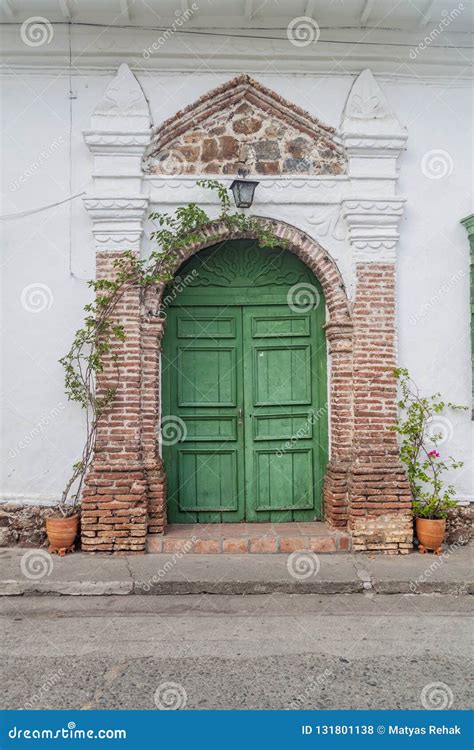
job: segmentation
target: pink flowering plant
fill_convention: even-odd
[[[413,499],[413,512],[416,517],[435,519],[446,518],[449,509],[458,505],[454,499],[455,490],[452,484],[445,484],[443,477],[444,473],[463,467],[463,462],[456,460],[451,456],[443,459],[439,450],[440,445],[443,441],[442,431],[434,432],[431,428],[436,425],[436,417],[446,410],[460,411],[468,409],[466,407],[443,401],[439,393],[426,397],[421,396],[407,369],[398,367],[394,372],[398,380],[401,395],[398,404],[400,412],[397,421],[391,429],[397,432],[400,439],[400,457],[406,468]]]

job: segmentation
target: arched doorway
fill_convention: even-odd
[[[328,456],[327,375],[324,296],[318,280],[304,263],[288,250],[259,248],[256,240],[240,239],[214,245],[194,255],[180,268],[179,273],[164,295],[167,323],[162,352],[162,448],[167,481],[167,521],[172,523],[271,522],[310,521],[322,518],[323,483]]]

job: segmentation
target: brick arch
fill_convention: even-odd
[[[328,315],[325,330],[329,351],[329,383],[328,404],[330,427],[330,460],[327,468],[324,492],[325,517],[334,526],[343,527],[347,525],[348,488],[347,479],[353,435],[352,330],[351,308],[341,274],[334,260],[322,246],[302,231],[284,222],[263,217],[253,217],[265,224],[270,222],[275,235],[284,241],[286,249],[292,252],[309,267],[320,283],[324,293]],[[160,360],[161,343],[166,322],[158,315],[165,284],[149,290],[141,310],[141,440],[142,458],[148,489],[148,533],[162,533],[166,524],[166,478],[161,458],[158,454],[156,437],[160,420],[159,394],[161,381]],[[256,234],[229,230],[224,223],[213,224],[204,230],[204,238],[177,253],[175,274],[188,259],[209,246],[234,239],[256,239]]]
[[[319,243],[304,232],[285,222],[265,217],[252,217],[264,225],[270,224],[275,235],[285,243],[284,247],[293,253],[308,266],[321,284],[324,294],[329,315],[328,327],[337,324],[351,325],[351,308],[342,276],[335,261]],[[237,231],[232,231],[223,223],[209,225],[204,231],[204,239],[189,246],[178,253],[173,273],[177,272],[184,262],[197,253],[213,244],[236,239],[257,239],[256,233],[245,233]],[[164,287],[152,291],[151,298],[155,297],[156,301],[160,303]]]

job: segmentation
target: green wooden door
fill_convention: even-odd
[[[314,311],[298,314],[289,310],[288,306],[245,306],[243,315],[245,448],[246,500],[246,518],[250,521],[285,522],[295,520],[311,520],[321,516],[321,469],[325,461],[325,451],[321,450],[318,420],[322,417],[325,423],[326,412],[324,408],[317,415],[317,406],[321,399],[325,404],[325,380],[318,355],[318,338],[315,330],[317,321]]]
[[[236,241],[198,253],[180,271],[179,280],[167,295],[167,325],[162,356],[163,454],[168,480],[168,520],[175,523],[249,521],[302,521],[322,518],[322,486],[327,457],[326,349],[323,331],[324,304],[319,284],[306,266],[287,251],[261,250],[251,241]],[[315,290],[315,305],[293,305],[290,291],[295,287]],[[179,440],[164,438],[171,423]]]
[[[170,521],[182,523],[240,521],[244,518],[244,479],[243,430],[239,420],[239,410],[243,402],[242,357],[242,313],[239,307],[197,306],[170,308],[168,316],[166,342],[163,359],[163,406],[168,405],[164,410],[163,425],[177,425],[169,440],[164,439],[164,452],[168,481],[168,517]],[[180,438],[178,443],[173,442],[176,435]]]

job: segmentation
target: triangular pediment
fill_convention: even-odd
[[[241,75],[206,94],[155,129],[145,160],[145,171],[157,174],[236,174],[239,169],[247,169],[252,175],[307,174],[342,174],[345,170],[345,155],[332,127],[323,124],[304,110],[289,102],[247,75]]]

